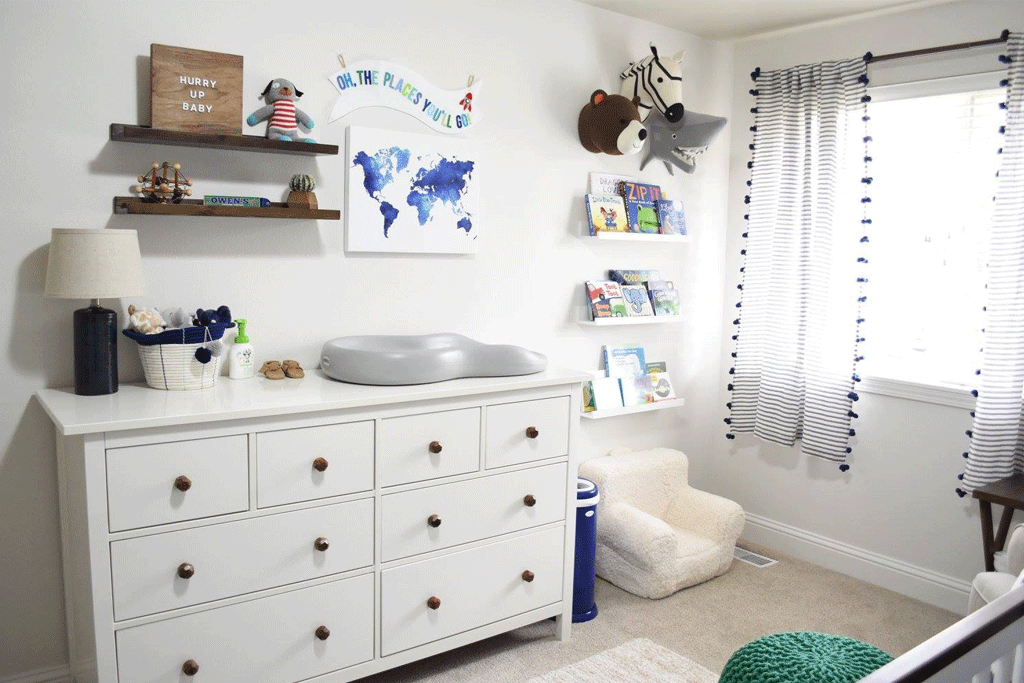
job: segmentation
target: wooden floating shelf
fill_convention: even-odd
[[[600,318],[592,320],[577,320],[578,324],[588,326],[609,326],[632,325],[655,324],[669,324],[681,322],[682,316],[652,316],[622,317]]]
[[[581,413],[581,417],[592,420],[669,409],[682,407],[686,402],[682,399],[671,399],[638,406],[634,406],[612,409],[608,409]]]
[[[587,235],[586,237],[600,240],[619,241],[656,242],[690,242],[690,235],[667,235],[661,234],[641,233],[606,231],[599,231],[594,235]]]
[[[337,145],[291,141],[282,141],[270,140],[260,136],[199,133],[158,129],[142,126],[112,123],[110,127],[110,140],[115,141],[234,150],[311,156],[316,155],[337,155],[340,151]]]
[[[185,200],[177,204],[166,204],[147,202],[137,197],[113,197],[113,210],[115,214],[171,215],[182,216],[253,217],[289,219],[340,220],[340,210],[335,210],[290,208],[284,203],[273,202],[269,207],[219,206],[204,205],[202,200]]]

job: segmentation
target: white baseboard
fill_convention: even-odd
[[[754,514],[746,514],[747,524],[743,535],[743,539],[873,584],[948,610],[961,615],[965,615],[970,589],[970,583],[810,532]]]
[[[19,674],[12,676],[0,678],[0,683],[72,683],[68,664],[59,666],[49,667]]]

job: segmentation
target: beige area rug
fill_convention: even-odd
[[[702,666],[674,652],[647,639],[639,638],[541,676],[530,679],[527,683],[591,683],[598,681],[605,683],[717,683],[719,676]]]

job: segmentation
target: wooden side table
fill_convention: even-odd
[[[994,554],[1004,548],[1012,519],[1015,510],[1024,510],[1024,474],[1016,474],[973,490],[973,497],[979,501],[986,571],[994,571]],[[1000,520],[998,531],[994,532],[992,520],[992,502],[1004,506]]]

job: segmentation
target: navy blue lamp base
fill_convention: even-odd
[[[103,308],[95,304],[83,309],[74,311],[74,349],[75,393],[83,396],[102,395],[116,393],[118,389],[117,345],[117,315],[115,311]]]

